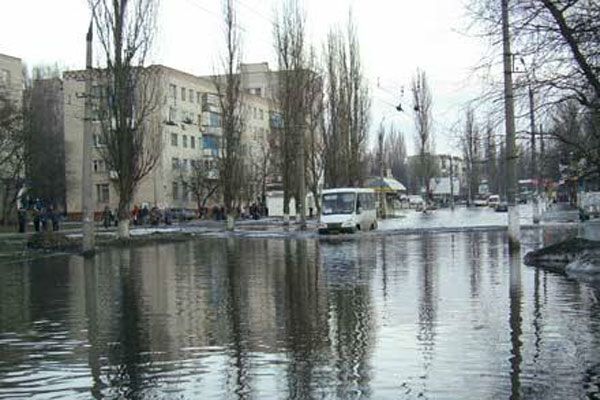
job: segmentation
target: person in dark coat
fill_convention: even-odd
[[[45,222],[46,228],[45,226],[44,230],[48,230],[48,223],[49,221],[52,225],[52,230],[54,231],[58,231],[59,229],[58,215],[55,212],[53,206],[48,206],[47,210],[45,214]]]
[[[109,207],[110,206],[105,206],[102,215],[104,229],[108,229],[111,224],[112,217],[112,213]]]
[[[47,232],[48,230],[48,224],[49,220],[48,215],[48,209],[47,207],[43,207],[40,213],[40,219],[42,226],[42,230],[43,232]]]
[[[18,211],[18,221],[19,231],[20,233],[24,233],[26,232],[27,218],[27,210],[21,207]]]

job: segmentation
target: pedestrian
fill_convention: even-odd
[[[40,231],[40,210],[39,210],[34,206],[33,211],[32,209],[33,216],[34,231],[38,232]]]
[[[49,221],[52,225],[52,231],[59,231],[58,215],[56,214],[52,205],[51,205],[47,207],[46,218],[46,223],[47,225]]]
[[[165,224],[167,225],[171,225],[172,223],[172,217],[170,209],[167,207],[166,209],[165,207],[164,216]]]
[[[144,204],[140,212],[140,222],[142,225],[146,225],[148,222],[149,210],[146,204]]]
[[[24,208],[20,208],[18,211],[18,217],[19,233],[24,233],[26,232],[27,218],[27,210]]]
[[[112,214],[110,209],[109,206],[105,206],[102,215],[104,229],[108,229],[111,224]]]
[[[48,230],[48,220],[49,222],[48,213],[48,209],[44,206],[41,211],[40,215],[40,219],[42,226],[42,231],[47,232]]]
[[[140,211],[140,208],[136,205],[134,205],[134,207],[132,211],[132,218],[134,226],[139,224]]]
[[[150,211],[149,217],[151,225],[156,226],[159,224],[161,217],[158,207],[154,206]]]

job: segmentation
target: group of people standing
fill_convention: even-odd
[[[40,199],[37,199],[31,203],[26,205],[24,203],[18,210],[18,229],[21,234],[27,231],[27,225],[30,218],[33,222],[34,229],[37,233],[41,231],[46,232],[51,230],[54,231],[59,231],[59,222],[61,217],[59,213],[57,213],[53,205],[49,204]]]

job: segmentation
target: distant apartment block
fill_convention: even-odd
[[[21,105],[23,93],[23,65],[21,59],[16,57],[0,54],[0,91],[1,93],[20,107]]]

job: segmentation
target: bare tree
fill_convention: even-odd
[[[118,237],[125,238],[129,237],[130,206],[140,182],[154,167],[160,155],[159,117],[156,112],[159,108],[160,92],[159,77],[155,69],[143,67],[152,45],[158,1],[153,0],[88,0],[92,10],[96,28],[106,66],[90,79],[98,80],[102,86],[97,105],[104,146],[100,150],[108,170],[112,171],[113,184],[119,196],[118,210],[119,226]]]
[[[513,47],[514,68],[520,72],[527,72],[515,81],[517,98],[521,103],[521,110],[527,109],[527,87],[534,91],[538,102],[532,112],[546,111],[545,115],[551,115],[561,103],[572,100],[580,104],[590,116],[599,112],[600,108],[600,59],[598,55],[598,44],[600,40],[600,7],[596,0],[515,0],[510,2],[511,28]],[[478,34],[489,39],[492,51],[481,63],[484,69],[492,70],[500,50],[500,37],[499,2],[495,0],[470,0],[469,7]],[[600,128],[596,125],[585,142],[575,142],[569,137],[565,143],[592,169],[598,169],[594,165],[600,139]],[[490,92],[483,96],[484,99],[494,101],[500,92],[495,86]],[[524,117],[528,114],[524,112],[519,117]],[[590,138],[594,144],[590,147]]]
[[[469,204],[473,204],[473,195],[477,193],[479,184],[480,156],[480,150],[481,144],[479,130],[475,117],[474,109],[468,108],[465,115],[465,126],[460,139],[462,147],[464,161],[466,165],[467,178],[467,188]]]
[[[235,204],[240,195],[240,186],[243,181],[243,158],[241,142],[243,127],[242,98],[240,67],[241,61],[241,39],[234,0],[223,0],[223,14],[225,45],[225,50],[221,60],[223,75],[215,75],[213,80],[216,88],[220,105],[222,130],[221,145],[219,151],[218,166],[220,182],[224,205],[226,209],[228,221],[228,229],[233,230]]]
[[[370,118],[370,107],[371,103],[361,64],[360,51],[356,28],[350,11],[345,36],[340,30],[331,30],[328,36],[325,50],[326,78],[326,112],[325,133],[326,137],[325,164],[325,185],[331,187],[342,186],[356,186],[362,183],[366,169],[366,148]]]
[[[418,173],[427,198],[431,197],[430,181],[433,176],[435,166],[433,158],[434,152],[434,139],[432,127],[432,117],[431,112],[432,98],[425,71],[417,70],[416,74],[413,78],[411,84],[411,89],[413,100],[414,122],[415,120],[417,153],[419,157],[419,169]]]
[[[190,171],[186,174],[182,173],[181,178],[183,185],[187,188],[196,201],[198,213],[206,206],[208,200],[217,193],[219,186],[219,180],[211,173],[213,172],[207,164],[203,163],[199,160],[195,160],[190,167]]]
[[[27,154],[24,150],[28,139],[27,130],[24,126],[23,115],[22,111],[10,96],[8,92],[0,88],[0,197],[0,209],[2,213],[0,216],[0,224],[7,224],[13,221],[18,192],[24,183],[24,176]]]
[[[64,128],[61,73],[59,66],[35,66],[32,71],[32,79],[26,79],[23,106],[25,129],[29,129],[28,139],[26,147],[27,159],[26,173],[28,180],[28,196],[43,199],[47,205],[51,205],[57,210],[65,211],[65,203],[66,187],[64,141],[62,136]]]
[[[403,134],[393,123],[389,128],[389,130],[385,138],[384,149],[384,153],[385,165],[391,170],[393,177],[406,184],[408,178],[407,157],[407,152],[405,139]]]
[[[484,166],[489,190],[494,193],[500,193],[499,188],[499,172],[497,156],[497,143],[491,123],[488,121],[485,128],[484,147],[484,159],[485,161]]]
[[[277,21],[274,28],[275,49],[278,57],[279,75],[278,101],[284,124],[280,130],[281,163],[284,195],[284,219],[289,213],[289,201],[292,196],[296,201],[296,210],[299,214],[301,227],[305,222],[305,206],[307,179],[307,169],[311,175],[308,179],[311,190],[317,199],[318,185],[320,169],[320,160],[315,152],[320,144],[322,108],[322,80],[319,75],[314,49],[309,49],[305,42],[305,18],[297,0],[286,0],[281,11],[277,15]]]
[[[307,120],[307,136],[305,140],[306,172],[306,184],[313,196],[317,214],[318,216],[321,210],[320,199],[320,187],[324,171],[324,158],[323,153],[325,148],[324,137],[324,116],[323,81],[321,68],[318,63],[315,50],[312,47],[308,54],[307,70],[311,72],[307,74],[306,94],[306,102],[308,111]]]

